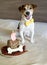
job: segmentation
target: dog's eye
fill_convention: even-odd
[[[32,9],[31,6],[30,9]]]
[[[26,10],[24,7],[23,10]]]

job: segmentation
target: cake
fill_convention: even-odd
[[[7,46],[11,48],[11,49],[15,49],[15,48],[19,47],[19,40],[17,38],[14,42],[13,40],[8,40],[7,42]]]

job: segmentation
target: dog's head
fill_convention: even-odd
[[[34,10],[37,6],[38,5],[32,4],[26,4],[24,5],[23,5],[18,8],[21,13],[22,13],[23,17],[27,19],[28,20],[32,17]]]

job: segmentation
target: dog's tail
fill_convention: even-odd
[[[19,22],[17,29],[20,29],[20,24]]]

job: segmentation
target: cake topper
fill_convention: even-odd
[[[11,36],[11,40],[14,41],[16,40],[16,35],[15,31],[12,31]]]

